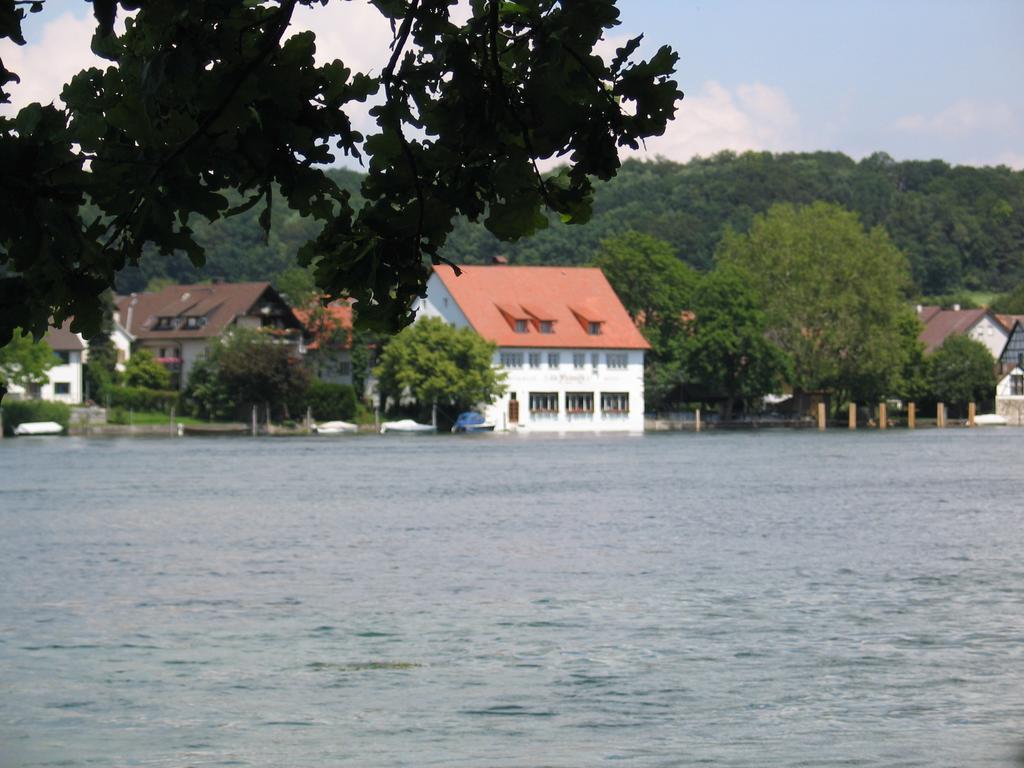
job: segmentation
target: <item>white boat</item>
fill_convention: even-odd
[[[318,434],[332,434],[351,433],[356,432],[358,428],[356,424],[340,421],[329,421],[318,424],[313,424],[312,430]]]
[[[995,414],[984,414],[975,416],[975,426],[1006,426],[1008,422],[1005,417]]]
[[[47,421],[49,422],[28,422],[20,424],[13,431],[13,435],[49,435],[62,433],[64,429],[58,422]]]
[[[382,423],[380,429],[381,434],[388,432],[417,433],[436,432],[436,427],[431,425],[418,423],[410,419],[404,419],[402,420]]]

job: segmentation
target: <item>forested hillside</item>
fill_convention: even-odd
[[[926,295],[946,294],[961,290],[1005,291],[1024,281],[1024,173],[1004,168],[952,167],[941,161],[896,161],[881,152],[857,162],[840,153],[721,153],[709,159],[697,159],[688,163],[628,161],[615,179],[598,187],[593,218],[587,226],[567,226],[553,220],[549,229],[519,243],[501,243],[480,225],[460,224],[451,237],[444,255],[457,263],[482,263],[497,254],[507,254],[514,264],[578,264],[591,262],[602,238],[632,229],[668,242],[680,259],[702,270],[710,267],[718,241],[727,228],[746,233],[754,215],[781,201],[804,204],[823,199],[857,212],[866,226],[882,224],[909,259],[917,292]],[[296,248],[314,234],[312,225],[281,207],[275,208],[270,242],[264,246],[257,222],[258,208],[233,219],[199,227],[208,252],[207,266],[196,270],[183,258],[152,257],[120,277],[119,289],[138,290],[156,276],[185,282],[218,276],[230,280],[269,279],[293,265]],[[339,181],[355,192],[360,176],[350,171],[335,171]]]

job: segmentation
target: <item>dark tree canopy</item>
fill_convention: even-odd
[[[194,226],[260,206],[260,225],[268,231],[276,200],[319,223],[319,234],[299,250],[299,263],[312,267],[323,290],[359,300],[361,319],[389,329],[403,325],[457,217],[479,220],[498,238],[512,241],[547,225],[546,208],[569,222],[585,222],[591,214],[592,179],[609,179],[619,167],[618,150],[662,133],[682,95],[671,78],[678,55],[663,46],[647,61],[632,61],[640,38],[629,41],[608,64],[593,52],[602,35],[619,22],[615,0],[473,0],[466,23],[452,20],[453,0],[372,0],[395,32],[389,58],[380,73],[354,73],[340,60],[317,66],[313,33],[285,36],[297,6],[327,5],[325,0],[92,0],[97,24],[91,47],[110,65],[81,71],[62,91],[63,106],[32,104],[0,120],[0,345],[19,327],[40,335],[48,323],[74,316],[74,329],[90,334],[101,324],[101,295],[121,269],[138,263],[144,247],[204,262]],[[341,155],[364,156],[368,162],[358,201],[323,170]],[[44,3],[0,0],[0,37],[24,45],[20,22]],[[365,138],[352,127],[350,110],[376,93],[382,98],[370,111],[377,125]],[[0,64],[0,103],[9,101],[8,84],[32,73],[11,73]],[[536,162],[556,157],[568,163],[559,173],[542,177]],[[126,11],[133,11],[119,35],[114,20]]]

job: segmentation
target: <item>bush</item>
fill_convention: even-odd
[[[3,417],[3,427],[5,435],[12,435],[15,428],[22,423],[52,421],[61,424],[67,430],[70,418],[70,407],[65,403],[36,400],[12,401],[6,400],[2,403]]]
[[[171,386],[171,376],[167,369],[158,361],[149,349],[139,349],[132,354],[125,366],[124,381],[128,387],[158,390],[165,390]]]
[[[112,386],[104,390],[101,396],[101,403],[113,408],[141,411],[157,411],[168,413],[172,407],[178,407],[179,392],[171,390],[155,390],[138,387]]]
[[[318,421],[339,420],[351,421],[355,415],[357,407],[357,400],[355,390],[351,385],[331,383],[316,379],[310,383],[306,392],[305,403],[311,410],[313,419]]]

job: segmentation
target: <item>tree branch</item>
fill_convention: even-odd
[[[390,106],[393,102],[391,84],[394,79],[394,71],[404,49],[411,31],[413,20],[419,5],[419,0],[412,0],[397,34],[392,44],[392,54],[381,76],[387,101]],[[410,145],[403,132],[401,119],[395,115],[393,127],[397,134],[404,156],[410,167],[418,205],[418,215],[416,241],[419,248],[424,227],[425,209],[425,199],[419,175],[417,164]]]
[[[498,52],[498,38],[499,22],[498,5],[496,0],[490,0],[488,8],[489,12],[489,25],[491,57],[495,80],[495,86],[518,126],[526,149],[530,157],[531,165],[538,184],[541,195],[546,205],[553,210],[558,210],[549,196],[545,183],[537,165],[536,156],[529,134],[529,130],[521,118],[515,105],[506,90],[500,64]]]

